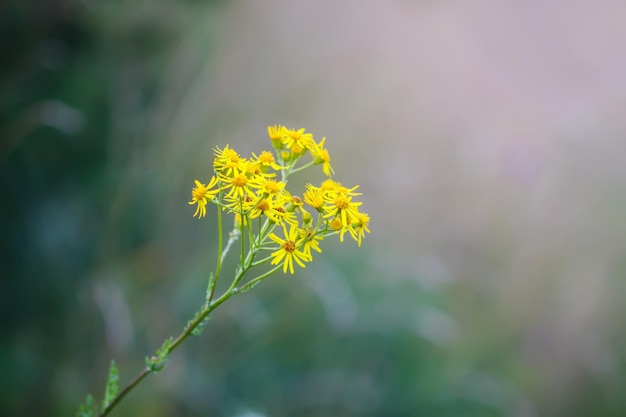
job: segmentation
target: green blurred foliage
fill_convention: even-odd
[[[180,25],[175,14],[168,15],[166,2],[155,3],[148,9],[119,2],[96,3],[65,1],[9,1],[0,6],[0,37],[2,41],[0,116],[1,224],[2,235],[0,255],[3,277],[0,292],[0,306],[3,326],[0,368],[5,377],[0,383],[0,408],[10,415],[68,415],[83,395],[84,383],[99,374],[102,369],[94,366],[98,346],[103,345],[102,320],[93,305],[85,299],[85,291],[102,257],[108,258],[130,253],[144,246],[150,237],[152,211],[145,208],[146,198],[129,198],[117,209],[113,204],[122,171],[115,165],[128,163],[134,156],[130,152],[143,141],[144,122],[159,84],[164,60],[171,55],[172,45],[180,35]],[[110,143],[111,137],[121,131],[130,146],[113,155]],[[181,2],[177,7],[197,7],[197,2]]]

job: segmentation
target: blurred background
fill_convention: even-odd
[[[180,346],[163,372],[144,381],[112,414],[163,416],[626,416],[626,281],[626,140],[626,5],[615,1],[409,1],[368,2],[212,1],[9,1],[0,5],[0,202],[0,322],[0,414],[15,416],[71,416],[89,391],[101,400],[110,358],[116,359],[125,385],[167,336],[177,335],[202,302],[207,277],[215,262],[216,241],[214,217],[196,220],[188,203],[194,179],[210,179],[213,146],[229,144],[244,155],[270,148],[265,127],[278,123],[326,137],[338,181],[360,185],[372,232],[359,250],[353,242],[328,242],[313,264],[293,277],[279,274],[216,311],[203,335]]]

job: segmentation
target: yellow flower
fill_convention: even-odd
[[[246,194],[242,197],[238,197],[225,199],[228,203],[223,205],[223,209],[228,209],[230,213],[235,213],[239,214],[246,213],[255,207],[255,201],[250,194]]]
[[[302,128],[298,130],[291,129],[287,129],[283,142],[286,148],[291,149],[293,154],[299,154],[312,147],[315,144],[312,133],[305,133],[305,129]]]
[[[325,175],[330,177],[334,173],[334,169],[332,167],[330,163],[331,159],[328,150],[324,148],[324,143],[326,139],[325,136],[318,144],[314,143],[310,150],[313,160],[315,164],[322,164],[322,169]]]
[[[285,138],[287,133],[287,129],[281,125],[277,125],[273,126],[268,126],[268,135],[272,143],[273,147],[277,150],[283,149],[284,145]]]
[[[253,157],[253,162],[260,167],[261,172],[267,172],[271,168],[278,171],[286,168],[285,167],[278,165],[275,160],[274,155],[270,152],[266,151],[262,151],[260,155],[256,157],[256,154],[252,153]]]
[[[306,184],[307,189],[303,195],[304,201],[312,207],[319,212],[323,212],[324,200],[321,188],[316,187],[311,184]]]
[[[311,250],[315,250],[319,253],[323,252],[319,246],[319,242],[323,240],[323,237],[316,234],[314,229],[310,228],[306,228],[301,230],[301,234],[304,239],[304,242],[302,251],[307,255],[312,258]]]
[[[234,169],[241,169],[241,164],[245,162],[245,158],[241,158],[237,152],[230,148],[227,144],[223,150],[218,147],[215,148],[214,153],[215,154],[214,163],[213,163],[215,172],[221,174],[226,175],[230,175]]]
[[[329,224],[332,230],[333,229],[334,231],[338,231],[342,229],[343,227],[343,225],[340,218],[334,218]]]
[[[203,218],[206,214],[206,206],[209,200],[213,199],[217,193],[221,190],[218,188],[213,189],[218,182],[217,178],[214,175],[206,186],[196,179],[195,182],[196,186],[192,190],[192,199],[189,203],[190,205],[197,204],[196,210],[193,216],[198,215],[198,218]]]
[[[278,224],[282,224],[282,221],[285,216],[285,212],[281,205],[266,198],[261,198],[256,202],[252,208],[249,213],[250,219],[258,218],[260,215],[264,215],[272,222]]]
[[[342,222],[341,218],[339,217],[335,217],[329,224],[330,228],[335,231],[339,232],[339,236],[340,242],[343,242],[345,233],[349,231],[349,225]]]
[[[329,200],[335,198],[338,194],[342,194],[350,196],[354,196],[361,195],[361,193],[356,193],[353,191],[360,187],[358,185],[354,187],[349,189],[344,186],[339,182],[328,178],[321,183],[320,188],[323,194],[325,199]]]
[[[281,213],[278,221],[277,224],[283,224],[283,221],[293,226],[297,226],[298,224],[298,220],[296,216],[295,212],[286,210],[284,206],[285,205],[278,205],[274,208],[277,212]]]
[[[327,218],[332,217],[340,218],[344,228],[349,227],[352,218],[355,217],[358,212],[358,208],[363,202],[352,202],[352,197],[341,193],[335,196],[327,205],[327,213],[323,216]]]
[[[286,273],[288,269],[291,274],[294,274],[294,260],[300,267],[305,268],[304,262],[310,262],[312,259],[310,255],[305,254],[302,250],[298,249],[303,243],[303,239],[300,235],[298,228],[292,225],[288,233],[286,226],[283,224],[283,232],[285,237],[283,240],[273,233],[270,233],[269,238],[280,245],[279,249],[271,254],[273,258],[271,264],[276,265],[284,261],[283,272]]]
[[[262,176],[257,176],[252,182],[253,186],[258,189],[257,193],[260,195],[267,196],[273,199],[283,190],[286,184],[284,182],[266,178]]]
[[[285,209],[289,212],[295,212],[302,208],[303,204],[302,200],[298,195],[292,195],[289,191],[285,190],[280,194],[280,198],[284,205]]]
[[[365,234],[365,232],[370,233],[368,226],[370,219],[368,215],[364,213],[356,213],[356,215],[352,222],[352,226],[349,231],[353,239],[357,241],[360,248],[361,242]]]
[[[232,176],[219,175],[219,179],[223,182],[222,190],[229,190],[225,196],[225,199],[229,201],[241,201],[246,196],[254,197],[254,193],[250,187],[258,188],[255,182],[255,177],[249,178],[245,171],[242,171],[237,168],[233,168]]]

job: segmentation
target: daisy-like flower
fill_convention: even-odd
[[[252,152],[253,158],[253,162],[260,167],[261,172],[267,172],[271,168],[277,171],[285,169],[285,167],[278,165],[275,160],[274,156],[271,152],[267,151],[262,151],[260,155],[258,156]]]
[[[314,229],[307,227],[309,228],[302,229],[301,233],[304,239],[303,249],[302,250],[304,253],[312,258],[311,250],[315,250],[316,252],[321,253],[322,251],[319,246],[319,242],[323,241],[323,237],[316,234]]]
[[[206,206],[209,200],[212,200],[219,192],[221,188],[213,188],[218,183],[218,179],[214,175],[206,186],[199,181],[195,180],[195,186],[192,190],[192,199],[189,203],[190,205],[197,204],[196,210],[193,216],[195,217],[197,215],[199,219],[206,215]]]
[[[332,167],[330,163],[331,159],[328,150],[324,148],[324,143],[326,139],[325,137],[318,143],[314,143],[310,150],[313,160],[315,164],[322,164],[322,169],[325,175],[330,177],[334,173],[334,169]]]
[[[288,129],[281,125],[276,125],[272,126],[268,126],[268,135],[271,141],[273,146],[276,150],[280,150],[284,148],[284,143],[285,139]]]
[[[296,195],[292,195],[288,190],[284,190],[280,195],[280,199],[284,204],[285,209],[290,212],[297,212],[302,208],[303,204],[302,198]]]
[[[282,220],[285,215],[284,209],[279,205],[266,198],[260,198],[249,211],[249,215],[250,219],[256,218],[264,214],[271,222],[278,224],[282,224]]]
[[[323,194],[325,199],[329,200],[335,198],[339,194],[343,194],[349,196],[355,196],[363,194],[361,193],[357,193],[353,191],[360,187],[358,185],[354,187],[349,189],[339,182],[328,178],[321,183],[320,188]]]
[[[353,239],[357,241],[359,248],[361,245],[362,239],[365,235],[366,232],[371,233],[368,227],[370,219],[366,213],[357,213],[354,219],[353,219],[351,227],[349,231]]]
[[[228,209],[230,213],[235,213],[239,214],[246,213],[253,209],[255,205],[255,201],[251,195],[246,194],[242,197],[238,198],[229,198],[228,203],[223,205],[223,208]]]
[[[334,218],[329,224],[330,228],[335,231],[338,231],[342,229],[343,227],[343,225],[340,218]]]
[[[283,142],[286,148],[291,149],[292,153],[299,154],[312,147],[315,144],[312,133],[305,133],[305,129],[302,128],[298,130],[291,129],[287,129]]]
[[[314,186],[311,184],[306,184],[307,190],[303,194],[304,201],[309,205],[319,212],[323,212],[324,200],[323,196],[322,189]]]
[[[280,220],[276,224],[283,224],[283,222],[289,224],[293,226],[298,226],[298,220],[294,211],[290,211],[285,209],[284,203],[277,201],[273,208],[277,213],[281,213],[276,217]]]
[[[350,228],[348,224],[343,223],[340,217],[336,217],[331,221],[330,221],[329,225],[331,229],[339,233],[339,238],[340,242],[343,242],[345,233],[349,231]]]
[[[353,202],[351,196],[342,193],[336,195],[331,201],[327,202],[327,212],[323,217],[329,218],[331,217],[336,218],[340,218],[341,222],[345,228],[349,227],[352,218],[355,217],[358,212],[358,207],[362,205],[362,202]]]
[[[229,190],[225,196],[225,199],[232,201],[240,200],[247,196],[254,198],[254,193],[251,188],[259,188],[255,183],[255,177],[249,178],[245,171],[234,168],[231,176],[220,175],[219,178],[223,185],[223,190]]]
[[[228,175],[232,174],[233,170],[237,169],[241,170],[241,165],[245,162],[245,158],[240,157],[238,153],[227,145],[222,149],[216,147],[214,151],[215,156],[213,165],[216,172],[224,175]]]
[[[283,226],[284,239],[279,238],[276,234],[270,233],[269,238],[279,245],[279,249],[272,253],[273,260],[271,262],[272,265],[276,265],[284,261],[283,272],[286,273],[288,269],[291,274],[294,274],[294,260],[300,267],[305,268],[304,262],[310,262],[312,258],[301,250],[299,248],[302,244],[304,240],[298,228],[292,225],[288,233],[286,226],[284,224]]]
[[[284,188],[286,184],[281,181],[277,181],[273,179],[264,177],[259,175],[252,182],[253,186],[258,189],[257,193],[260,195],[267,196],[272,199],[279,195]]]

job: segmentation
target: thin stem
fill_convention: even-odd
[[[100,417],[103,417],[109,414],[112,409],[137,385],[147,376],[151,373],[150,368],[146,367],[128,384],[119,392],[116,396],[99,414]]]
[[[230,234],[229,241],[228,241],[226,246],[223,251],[221,257],[221,262],[223,262],[233,243],[237,240],[239,232],[235,227],[231,232]]]
[[[236,286],[236,282],[240,281],[246,271],[241,271],[234,279],[230,289],[226,292],[214,302],[204,309],[201,314],[197,316],[175,340],[171,344],[168,350],[167,355],[171,354],[198,326],[208,315],[212,311],[220,305],[234,294],[233,290]],[[118,393],[108,406],[101,411],[99,415],[101,417],[107,416],[115,406],[146,377],[152,372],[147,366],[122,390]]]
[[[213,279],[209,284],[211,287],[206,302],[209,306],[213,298],[216,285],[220,275],[224,252],[222,249],[223,245],[223,229],[222,210],[219,206],[217,210],[218,224],[218,253],[216,269],[215,275]]]
[[[267,257],[252,263],[251,266],[251,267],[255,267],[259,265],[261,265],[272,259],[272,257],[270,256]]]
[[[240,262],[240,266],[242,270],[244,269],[245,251],[245,232],[246,224],[245,224],[248,219],[244,214],[241,214],[241,245]],[[239,202],[239,209],[240,213],[243,213],[243,197],[242,197]]]
[[[255,278],[248,282],[239,289],[238,292],[241,292],[253,287],[257,283],[266,278],[278,270],[282,265],[280,264],[263,274]]]
[[[287,175],[287,176],[292,174],[303,170],[309,167],[314,165],[316,163],[313,161],[310,162],[297,168],[294,168],[290,169]]]

